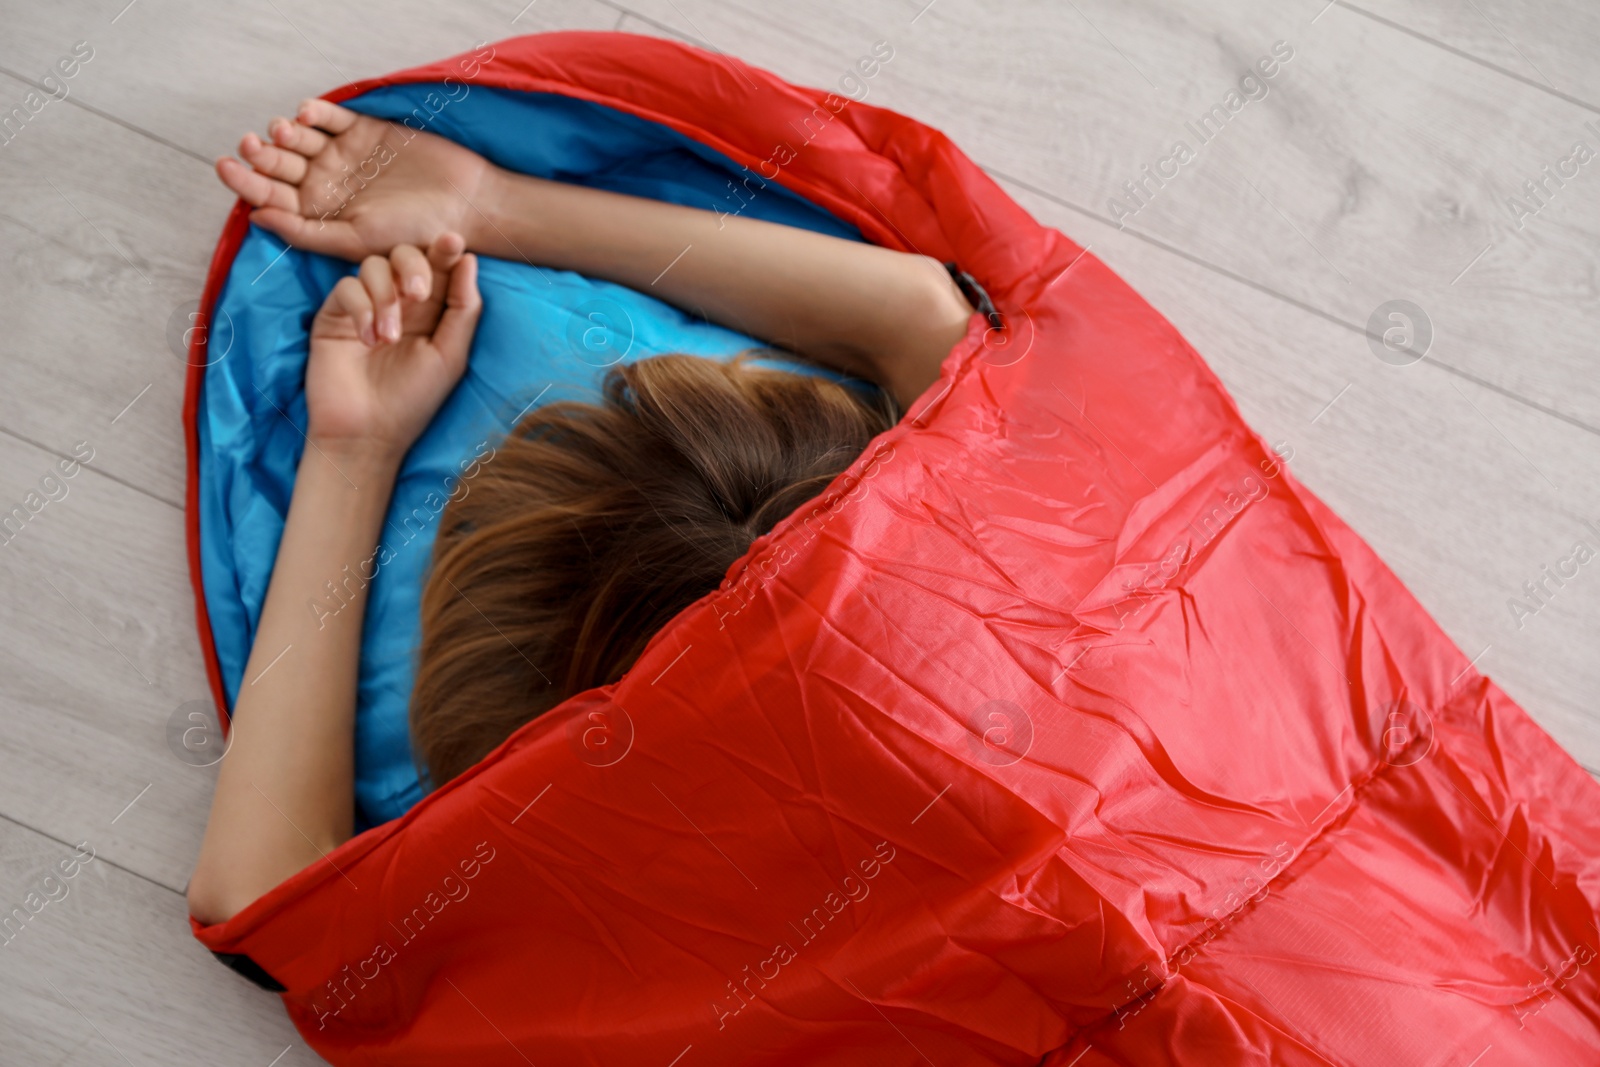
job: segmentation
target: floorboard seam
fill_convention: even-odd
[[[158,502],[165,504],[179,511],[184,511],[184,505],[176,501],[170,500],[90,463],[82,463],[81,467]],[[0,424],[0,432],[16,440],[61,459],[71,460],[75,458],[55,448],[18,433]]]
[[[1300,299],[1278,291],[1262,283],[1128,226],[1118,227],[1115,221],[1088,208],[991,167],[984,166],[984,171],[997,181],[1012,185],[1127,234],[1153,247],[1179,257],[1193,264],[1362,336],[1368,336],[1365,327],[1350,322]],[[1592,425],[1576,417],[1547,406],[1439,360],[1424,356],[1421,363],[1470,382],[1522,405],[1592,434],[1600,435],[1600,426]]]
[[[114,123],[129,131],[143,136],[196,160],[210,167],[213,161],[202,155],[152,132],[84,102],[77,96],[68,96],[63,102]],[[0,66],[0,72],[41,92],[50,93],[49,89],[41,84],[8,68]]]
[[[1117,227],[1144,243],[1342,328],[1366,336],[1365,328],[1194,254],[1132,228]],[[1336,0],[1337,5],[1381,24],[1590,111],[1600,112],[1599,108],[1469,54],[1419,32],[1365,10],[1344,0]],[[1600,428],[1429,356],[1420,362],[1599,437]],[[1000,170],[980,163],[984,170],[998,181],[1006,182],[1105,225],[1116,226],[1115,221],[1057,194],[1051,193]],[[211,167],[213,161],[172,141],[73,97],[64,101]],[[635,19],[680,39],[693,43],[693,39],[678,29],[611,0],[597,0],[603,6]],[[88,468],[126,487],[182,511],[184,506],[100,469]],[[0,432],[50,453],[65,458],[55,450],[0,425]],[[1,65],[0,73],[41,90],[45,87]]]
[[[96,849],[95,860],[165,891],[181,897],[185,895],[185,890],[172,887],[140,872],[108,858]],[[32,833],[70,849],[75,849],[78,845],[54,834],[36,827],[4,813],[0,811],[0,819]]]
[[[596,0],[603,6],[613,9],[664,32],[683,42],[697,45],[701,43],[692,36],[684,31],[611,0]]]
[[[1583,99],[1564,92],[1547,83],[1530,78],[1400,23],[1343,0],[1335,0],[1338,6],[1460,58],[1517,81],[1537,90],[1594,113],[1600,114],[1600,107]]]
[[[1365,337],[1365,328],[1205,259],[1130,228],[1117,227],[1155,248],[1173,254],[1207,270],[1245,285],[1263,294]],[[1550,407],[1439,360],[1424,356],[1421,362],[1589,433],[1600,436],[1600,427]],[[1338,5],[1479,64],[1490,69],[1589,110],[1600,112],[1599,108],[1460,51],[1401,25],[1371,14],[1343,0],[1335,0]],[[1048,192],[975,160],[992,177],[1018,186],[1090,218],[1114,227],[1115,221],[1057,195]],[[596,0],[602,5],[632,17],[689,43],[694,39],[677,29],[611,0]]]

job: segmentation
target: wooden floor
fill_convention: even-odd
[[[1220,373],[1253,424],[1291,454],[1294,469],[1377,548],[1458,643],[1588,768],[1600,768],[1600,559],[1519,615],[1509,605],[1581,540],[1600,550],[1600,160],[1572,163],[1575,141],[1600,151],[1600,7],[1583,0],[801,0],[781,5],[748,0],[519,0],[244,0],[238,3],[2,0],[0,116],[19,105],[60,58],[94,50],[66,87],[0,150],[0,512],[43,487],[55,496],[0,553],[0,914],[18,906],[80,841],[96,855],[0,952],[0,1061],[27,1065],[314,1064],[274,999],[219,966],[188,936],[182,890],[199,842],[213,774],[176,760],[166,741],[169,719],[208,692],[194,630],[183,537],[182,363],[169,342],[171,321],[196,299],[229,198],[209,162],[305,95],[518,33],[582,27],[669,36],[730,52],[798,82],[832,86],[881,39],[896,50],[867,97],[944,129],[1032,213],[1089,246],[1173,320]],[[1124,191],[1180,141],[1279,40],[1294,50],[1270,82],[1139,207]],[[1433,337],[1425,359],[1401,367],[1377,358],[1366,332],[1371,316],[1393,299],[1421,307]],[[94,457],[73,480],[46,480],[75,448]]]

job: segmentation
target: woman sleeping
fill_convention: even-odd
[[[480,310],[476,254],[528,261],[629,285],[804,358],[880,385],[888,399],[875,401],[845,384],[739,361],[661,355],[610,371],[601,404],[555,403],[528,413],[442,520],[422,606],[422,640],[410,715],[415,754],[436,787],[472,765],[527,721],[581,691],[618,680],[662,624],[715,587],[752,542],[830,483],[937,378],[942,360],[964,334],[974,309],[937,261],[795,228],[512,174],[453,142],[310,99],[293,120],[273,119],[267,144],[251,133],[216,167],[223,182],[256,208],[250,219],[300,248],[361,263],[329,296],[313,322],[306,374],[307,438],[265,603],[232,717],[232,736],[187,900],[200,923],[220,923],[352,836],[356,686],[366,588],[335,614],[305,611],[330,579],[372,557],[401,460],[463,374]],[[379,161],[378,175],[353,198],[339,198],[335,182],[364,161]]]

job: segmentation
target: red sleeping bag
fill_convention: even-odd
[[[1464,656],[1370,549],[1263,447],[1212,372],[1168,323],[1093,256],[1030,218],[941,134],[903,116],[787,83],[728,59],[652,38],[572,33],[500,43],[479,84],[581,97],[670,126],[853,223],[872,241],[957,262],[985,287],[1006,319],[1002,330],[977,317],[934,388],[819,499],[759,541],[721,587],[663,629],[625,680],[549,711],[402,818],[364,833],[199,939],[274,981],[308,1044],[334,1064],[433,1065],[973,1064],[1136,1065],[1600,1064],[1600,787]],[[450,60],[331,93],[338,100],[381,84],[440,80],[459,68]],[[782,151],[818,107],[829,119],[804,151]],[[241,232],[237,216],[216,257],[209,303]]]

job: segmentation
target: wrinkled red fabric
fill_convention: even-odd
[[[976,318],[932,391],[821,498],[760,540],[719,590],[666,626],[625,680],[551,710],[401,819],[363,834],[199,939],[215,951],[246,954],[287,987],[284,1003],[310,1046],[335,1064],[1031,1064],[1068,1065],[1579,1064],[1600,1062],[1599,787],[1455,647],[1373,552],[1301,484],[1248,427],[1213,373],[1168,323],[1091,254],[1032,220],[941,134],[903,116],[852,102],[777,177],[885,245],[957,261],[986,287],[1008,319],[1002,332]],[[583,97],[670,125],[755,170],[825,96],[725,58],[654,39],[577,33],[506,41],[479,82]],[[451,60],[331,93],[339,99],[384,83],[442,79]]]

